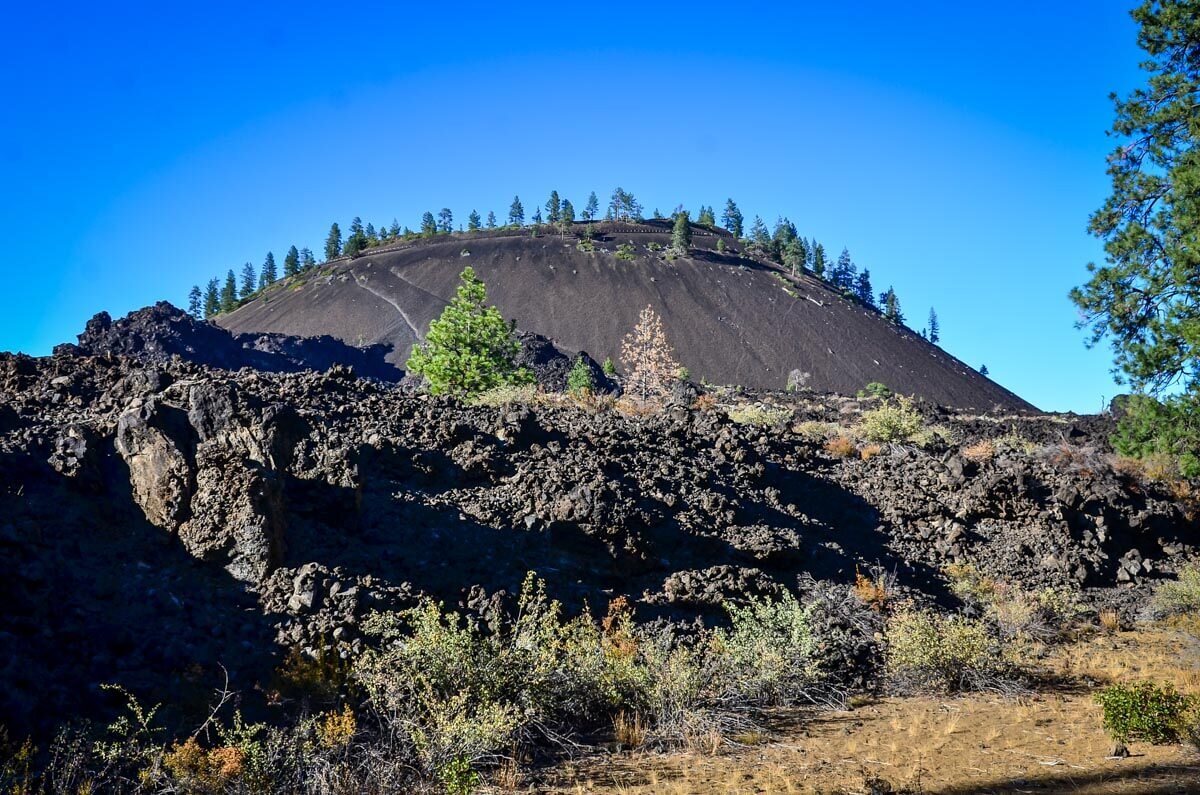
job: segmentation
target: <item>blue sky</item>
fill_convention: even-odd
[[[867,2],[854,4],[760,3],[617,6],[562,4],[355,4],[347,11],[301,3],[23,4],[7,9],[0,59],[0,213],[8,228],[0,296],[0,349],[45,354],[103,308],[115,316],[164,297],[182,306],[189,286],[296,244],[318,250],[331,221],[354,217],[417,226],[422,211],[449,206],[461,220],[473,208],[502,215],[515,193],[531,208],[553,188],[579,205],[593,189],[603,198],[618,184],[635,193],[647,209],[738,201],[748,218],[787,216],[834,255],[845,246],[881,289],[894,284],[911,325],[920,328],[932,305],[941,319],[943,347],[1045,409],[1095,411],[1115,393],[1108,349],[1085,350],[1067,294],[1102,251],[1086,233],[1087,217],[1105,198],[1111,91],[1126,92],[1141,81],[1129,2]]]

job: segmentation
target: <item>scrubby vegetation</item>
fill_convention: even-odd
[[[1131,685],[1116,684],[1106,688],[1096,695],[1096,700],[1103,710],[1103,725],[1113,738],[1121,743],[1135,740],[1158,744],[1178,743],[1184,736],[1196,736],[1196,711],[1200,704],[1196,697],[1179,694],[1172,685],[1160,686],[1150,682],[1142,682]]]
[[[897,396],[894,400],[886,402],[875,409],[863,413],[860,419],[860,433],[866,439],[878,442],[890,442],[915,441],[925,426],[924,420],[913,405],[912,399],[904,396]]]

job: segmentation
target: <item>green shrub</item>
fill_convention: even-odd
[[[1011,683],[1015,672],[1006,659],[1003,647],[984,622],[959,615],[940,615],[931,611],[908,609],[892,615],[886,623],[886,668],[893,685],[901,691],[954,692],[1002,688]]]
[[[884,384],[879,382],[871,382],[857,392],[857,397],[861,399],[870,397],[877,398],[886,398],[893,394],[891,389]]]
[[[924,420],[914,407],[911,398],[899,395],[894,401],[886,403],[871,411],[862,413],[860,424],[860,432],[868,440],[880,442],[908,441],[917,436],[924,429]]]
[[[634,259],[636,254],[635,247],[630,243],[624,243],[617,246],[615,253],[617,259],[629,261]]]
[[[1072,592],[1063,588],[1047,588],[1036,591],[1027,591],[1005,581],[984,575],[971,564],[951,564],[944,569],[952,593],[983,616],[1001,637],[1009,641],[1015,640],[1049,642],[1060,638],[1085,611]]]
[[[611,357],[606,357],[603,363],[602,368],[605,375],[611,378],[616,375],[616,368]]]
[[[789,409],[761,404],[743,404],[727,410],[727,414],[731,421],[740,425],[769,426],[779,426],[790,418],[792,413]]]
[[[789,593],[785,592],[779,600],[753,599],[743,606],[727,606],[731,624],[729,630],[719,629],[714,633],[713,642],[722,670],[721,680],[734,694],[751,703],[785,704],[811,699],[809,690],[818,680],[818,646],[809,622],[810,606],[803,606]]]
[[[1187,716],[1197,705],[1197,697],[1180,694],[1169,684],[1161,687],[1149,681],[1130,685],[1114,685],[1106,688],[1096,695],[1096,700],[1103,710],[1103,725],[1112,737],[1119,742],[1138,740],[1156,744],[1170,744],[1180,741]]]
[[[1192,564],[1180,570],[1176,580],[1163,582],[1155,588],[1151,604],[1155,613],[1163,617],[1170,617],[1191,614],[1200,614],[1200,564]]]

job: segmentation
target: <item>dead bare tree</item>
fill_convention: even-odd
[[[650,305],[640,312],[638,325],[623,339],[621,359],[626,368],[625,391],[626,395],[642,405],[661,404],[670,393],[672,386],[679,380],[680,364],[674,359],[673,350],[666,340],[661,319]]]

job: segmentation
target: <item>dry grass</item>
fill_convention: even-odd
[[[853,440],[847,436],[843,435],[839,435],[825,442],[824,446],[824,450],[831,455],[837,458],[851,458],[859,455],[859,451]]]
[[[862,602],[878,612],[882,611],[886,606],[890,596],[886,575],[881,574],[869,577],[856,570],[855,582],[851,587],[852,592]]]
[[[960,793],[1048,791],[1112,795],[1200,791],[1200,759],[1182,747],[1135,744],[1129,759],[1106,759],[1111,743],[1102,727],[1099,710],[1087,688],[1072,687],[1015,700],[983,695],[955,698],[889,698],[857,703],[853,712],[789,712],[776,715],[774,741],[750,747],[735,747],[714,756],[704,753],[609,755],[573,763],[552,773],[545,792],[617,795],[716,795],[726,793],[864,793],[870,779],[886,781],[897,791]],[[1132,676],[1173,682],[1184,691],[1197,672],[1180,664],[1189,641],[1180,633],[1165,628],[1090,637],[1057,650],[1047,663],[1055,672],[1101,683]]]
[[[883,447],[879,444],[875,443],[871,443],[863,446],[859,451],[860,456],[862,460],[866,461],[878,455],[883,451]]]
[[[647,727],[641,715],[636,713],[629,714],[622,710],[615,715],[613,722],[614,740],[624,748],[636,749],[642,747],[645,743],[648,732]]]
[[[989,439],[982,440],[974,444],[963,447],[961,451],[962,456],[968,460],[977,463],[984,463],[991,460],[995,457],[997,451],[995,442]]]
[[[1110,635],[1118,632],[1122,629],[1122,624],[1119,612],[1113,609],[1104,609],[1099,612],[1098,617],[1099,624],[1102,630]]]

